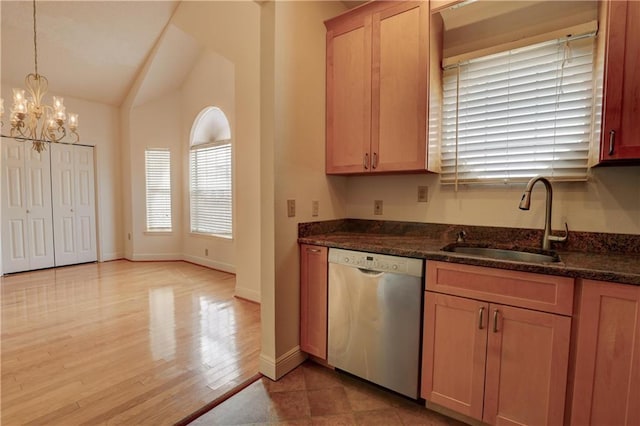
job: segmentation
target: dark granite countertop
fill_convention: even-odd
[[[384,254],[443,261],[521,271],[613,282],[635,285],[640,285],[640,236],[631,235],[574,233],[572,243],[555,248],[560,257],[560,262],[540,263],[500,260],[490,258],[443,251],[442,247],[456,240],[451,235],[462,228],[486,241],[488,234],[500,247],[535,247],[531,240],[537,241],[538,230],[517,230],[506,228],[481,227],[452,225],[418,224],[394,222],[390,228],[388,222],[369,221],[346,219],[342,221],[317,222],[312,224],[300,224],[298,242],[302,243]],[[576,250],[578,248],[590,248],[594,251]]]

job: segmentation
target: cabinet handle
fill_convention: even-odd
[[[28,210],[27,208],[26,213],[29,214],[30,212],[29,208]]]
[[[479,310],[479,319],[478,328],[482,330],[483,328],[483,319],[484,307],[481,307]]]
[[[496,333],[498,332],[498,318],[499,312],[496,308],[494,311],[493,322],[493,332]]]
[[[373,155],[372,165],[372,169],[376,169],[376,168],[378,164],[378,156],[376,152],[374,152]]]
[[[364,161],[363,165],[365,170],[368,170],[369,160],[369,154],[365,152]]]
[[[319,249],[312,249],[311,248],[307,249],[308,252],[315,253],[319,253],[322,251]]]
[[[615,137],[615,130],[610,130],[609,135],[609,150],[608,154],[611,155],[613,155],[614,151]]]

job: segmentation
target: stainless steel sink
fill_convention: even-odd
[[[443,248],[444,251],[490,258],[494,259],[516,261],[534,263],[544,263],[559,262],[560,260],[559,256],[552,252],[547,251],[543,254],[517,250],[471,246],[453,244]]]

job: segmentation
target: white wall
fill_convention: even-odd
[[[544,228],[544,190],[541,183],[534,187],[531,211],[520,211],[518,206],[525,184],[485,186],[460,185],[457,194],[452,186],[441,186],[437,175],[405,175],[399,176],[379,176],[349,177],[348,184],[347,216],[356,218],[493,226],[533,228]],[[569,229],[574,231],[640,234],[640,166],[593,168],[589,182],[554,183],[552,225],[553,229],[562,229],[564,222],[568,223]],[[417,203],[417,185],[429,185],[429,203]],[[383,216],[373,216],[373,200],[383,200]]]
[[[81,144],[95,146],[95,164],[97,223],[98,260],[103,261],[123,258],[122,219],[121,200],[122,177],[120,155],[120,142],[118,109],[112,106],[67,96],[63,92],[54,94],[64,96],[67,111],[79,113],[79,131]],[[1,91],[7,112],[10,108],[12,100],[12,87],[7,87],[3,85]],[[8,119],[2,133],[10,131]]]

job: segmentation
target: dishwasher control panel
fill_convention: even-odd
[[[332,248],[329,251],[329,263],[340,264],[373,271],[386,272],[422,277],[423,276],[422,259],[417,259],[363,252]]]

